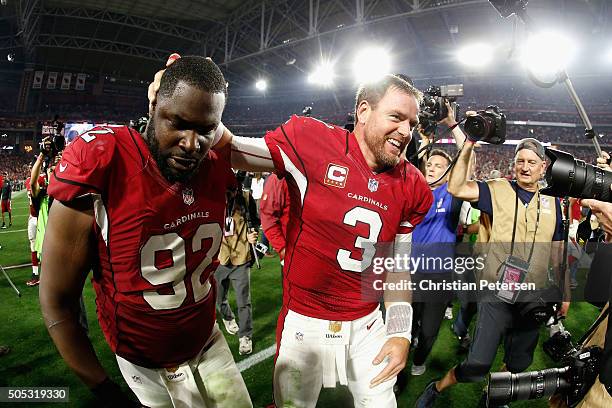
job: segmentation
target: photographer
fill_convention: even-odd
[[[448,190],[448,176],[444,176],[453,159],[443,150],[435,149],[430,151],[428,157],[422,157],[422,170],[434,197],[434,203],[428,211],[422,223],[415,228],[412,239],[413,244],[412,252],[433,258],[446,259],[455,257],[455,247],[460,210],[463,202],[459,199],[452,197]],[[415,296],[413,322],[413,332],[419,327],[412,365],[411,374],[416,376],[421,375],[426,371],[425,362],[438,336],[439,329],[444,317],[447,305],[453,298],[454,293],[450,291],[438,291],[434,294],[428,291],[417,289]],[[423,281],[436,282],[449,281],[453,279],[453,271],[445,268],[419,268],[414,275],[413,279],[417,282]],[[460,128],[456,126],[455,113],[448,101],[445,101],[447,109],[447,117],[438,123],[448,126],[452,131],[456,144],[460,149],[466,138]],[[422,133],[422,129],[418,128],[422,141],[421,147],[430,143],[428,136]]]
[[[604,349],[604,354],[599,375],[582,400],[577,406],[578,408],[605,407],[612,406],[612,362],[611,364],[612,356],[612,336],[608,327],[609,318],[607,316],[596,329],[581,346],[582,349],[591,346],[598,346]],[[601,227],[604,231],[606,235],[606,243],[612,243],[612,203],[591,199],[584,199],[579,202],[584,207],[589,208],[597,218]],[[609,155],[604,152],[603,157],[597,158],[598,166],[608,171],[612,170],[608,163]],[[567,406],[563,398],[556,396],[552,396],[550,406],[559,408]],[[604,255],[603,261],[609,265],[610,259]],[[606,309],[611,305],[608,303],[601,314],[606,313]],[[608,283],[609,291],[612,290],[612,283]],[[605,278],[601,285],[606,286]],[[606,274],[608,282],[610,281],[608,273]],[[593,271],[589,275],[594,275],[597,273]],[[609,248],[605,253],[610,254]],[[608,292],[608,297],[610,297],[610,292]],[[603,253],[598,254],[602,257]],[[612,184],[610,188],[612,191]]]
[[[26,181],[26,186],[29,202],[29,208],[30,212],[28,220],[28,237],[30,244],[32,267],[32,274],[31,279],[26,282],[26,286],[37,286],[39,283],[39,267],[38,253],[36,249],[37,224],[42,198],[46,197],[47,178],[46,174],[41,174],[46,157],[44,151],[38,155],[34,164],[32,165],[30,177]]]
[[[239,172],[237,176],[238,184],[237,188],[228,189],[227,196],[226,218],[223,238],[219,255],[220,264],[215,273],[215,278],[217,285],[217,294],[216,305],[222,316],[223,322],[227,332],[232,335],[238,333],[239,337],[239,355],[252,354],[252,336],[253,332],[250,287],[250,268],[256,254],[252,253],[251,246],[256,243],[260,222],[257,216],[257,207],[249,189],[243,190],[242,185],[245,181],[245,172]],[[230,282],[236,293],[237,312],[239,319],[237,324],[227,298]]]
[[[451,172],[448,190],[453,196],[473,203],[487,220],[481,224],[480,243],[488,236],[486,259],[481,279],[491,282],[532,282],[539,289],[546,285],[550,255],[559,255],[563,237],[563,226],[559,200],[540,194],[538,182],[544,174],[546,168],[544,147],[536,140],[531,138],[521,140],[515,149],[514,170],[517,180],[496,179],[480,182],[467,179],[470,158],[475,142],[468,138],[460,154],[457,164]],[[440,392],[458,382],[480,382],[489,371],[496,355],[500,342],[504,339],[504,367],[511,372],[521,372],[531,364],[538,339],[540,323],[521,314],[521,304],[513,302],[521,295],[530,295],[526,291],[512,290],[512,304],[496,299],[509,294],[501,290],[480,300],[473,344],[467,357],[463,362],[449,371],[441,380],[431,382],[417,401],[417,408],[432,407]],[[559,314],[565,315],[569,306],[566,301]],[[558,265],[560,260],[554,259],[553,264]],[[520,264],[520,269],[511,263]]]

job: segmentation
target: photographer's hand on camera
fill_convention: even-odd
[[[258,235],[258,231],[255,229],[251,229],[249,233],[247,235],[247,240],[249,243],[250,244],[255,244],[257,241]]]
[[[570,307],[571,302],[567,301],[561,303],[561,307],[558,312],[557,315],[560,317],[566,317]]]
[[[51,136],[47,136],[42,139],[40,146],[41,148],[41,154],[45,156],[46,157],[50,155],[52,150],[52,138]]]
[[[610,156],[607,152],[603,151],[602,152],[602,156],[598,157],[597,160],[597,166],[605,170],[612,171],[612,167],[610,165]]]
[[[597,200],[591,199],[584,199],[580,201],[581,206],[586,207],[591,209],[592,214],[596,216],[599,222],[600,226],[604,231],[606,235],[606,242],[612,242],[612,203],[609,203]],[[610,187],[612,190],[612,185]]]

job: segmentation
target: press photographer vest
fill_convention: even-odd
[[[222,241],[218,259],[219,257],[220,264],[225,265],[231,264],[235,266],[243,265],[251,260],[251,256],[249,244],[247,238],[247,230],[246,215],[244,209],[238,208],[240,206],[234,205],[232,216],[234,224],[234,233],[230,236],[224,236]],[[249,193],[242,192],[245,205],[249,206]]]
[[[556,205],[554,197],[543,195],[536,192],[526,207],[519,197],[517,208],[515,237],[513,255],[527,261],[533,245],[533,253],[531,258],[529,271],[525,282],[535,283],[537,289],[545,287],[548,279],[548,268],[551,264],[551,243],[557,224]],[[480,245],[484,244],[481,253],[487,254],[484,271],[479,279],[485,279],[491,282],[499,281],[500,265],[510,256],[515,210],[516,192],[508,180],[504,179],[493,179],[486,182],[490,189],[493,213],[492,223],[485,222],[481,224],[482,237],[488,237],[487,241],[478,240]],[[536,222],[538,218],[538,196],[540,201],[540,209],[539,222],[536,231]]]

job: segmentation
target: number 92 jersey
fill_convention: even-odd
[[[170,184],[163,178],[142,137],[135,131],[126,127],[110,126],[91,130],[77,138],[66,148],[51,180],[48,194],[61,201],[69,201],[88,194],[93,195],[95,222],[93,228],[97,238],[97,259],[92,261],[93,277],[99,322],[112,351],[133,363],[145,367],[174,367],[198,354],[208,339],[215,321],[215,285],[211,275],[218,264],[217,256],[222,238],[221,226],[224,216],[226,187],[236,182],[230,167],[228,149],[209,153],[190,182]]]
[[[393,243],[397,234],[408,234],[425,216],[432,202],[432,194],[422,175],[414,166],[403,160],[394,168],[379,174],[373,172],[367,165],[354,134],[312,118],[293,116],[284,125],[266,134],[265,139],[278,175],[287,177],[290,194],[290,218],[287,234],[287,245],[284,269],[284,306],[300,314],[326,320],[354,320],[369,314],[378,304],[361,296],[362,284],[362,272],[370,268],[377,251],[371,244]]]

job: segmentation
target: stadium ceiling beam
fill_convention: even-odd
[[[446,11],[445,10],[441,12],[441,16],[443,20],[446,29],[454,46],[456,46],[457,45],[455,36],[453,32],[451,30],[451,26],[450,24],[448,15]]]
[[[19,31],[15,36],[20,37],[22,45],[24,49],[25,62],[28,63],[34,61],[35,49],[34,44],[40,28],[40,17],[39,10],[41,6],[41,0],[25,0],[17,2],[17,12],[18,18],[17,20]]]
[[[191,42],[200,43],[205,39],[206,32],[180,25],[157,19],[116,13],[106,10],[98,10],[83,8],[44,7],[40,12],[41,15],[47,17],[60,17],[78,19],[100,23],[105,23],[138,28],[143,30],[174,37]]]
[[[165,60],[172,51],[120,42],[83,37],[66,35],[61,35],[39,34],[34,43],[35,47],[59,48],[68,49],[87,50],[146,59],[152,60],[158,63]]]
[[[249,2],[232,14],[225,23],[226,30],[212,30],[208,33],[205,47],[211,56],[222,51],[225,58],[220,63],[226,66],[258,56],[288,48],[300,43],[345,31],[349,31],[367,25],[373,25],[390,22],[398,19],[416,17],[422,14],[478,5],[488,5],[488,0],[449,0],[442,4],[426,0],[410,1],[404,3],[411,9],[407,11],[395,12],[387,15],[375,17],[361,21],[357,21],[358,13],[357,9],[364,4],[361,0],[353,0],[354,12],[341,0],[333,0],[334,10],[327,11],[328,16],[334,12],[346,12],[352,16],[354,23],[340,26],[323,32],[307,30],[306,34],[297,38],[281,40],[277,37],[271,36],[269,45],[262,49],[258,41],[256,48],[248,44],[253,42],[253,36],[247,34],[255,27],[261,27],[262,9],[261,3]],[[294,3],[284,0],[271,0],[266,2],[266,8],[278,8],[287,13],[287,6]],[[310,21],[317,17],[326,18],[324,12],[309,18],[305,25],[308,28],[321,26],[317,21]],[[284,16],[277,12],[280,24],[292,23],[292,21],[283,21]],[[237,46],[242,42],[246,43],[241,48],[246,51],[243,53],[237,52]],[[302,10],[296,6],[290,13],[299,14]],[[297,30],[305,31],[301,28],[293,27],[293,36]],[[308,8],[314,13],[317,8],[313,6]],[[373,12],[374,7],[364,9]],[[231,44],[231,52],[225,52]],[[285,7],[281,7],[281,3],[285,3]],[[296,21],[303,21],[299,17]],[[260,37],[260,31],[256,38]]]

